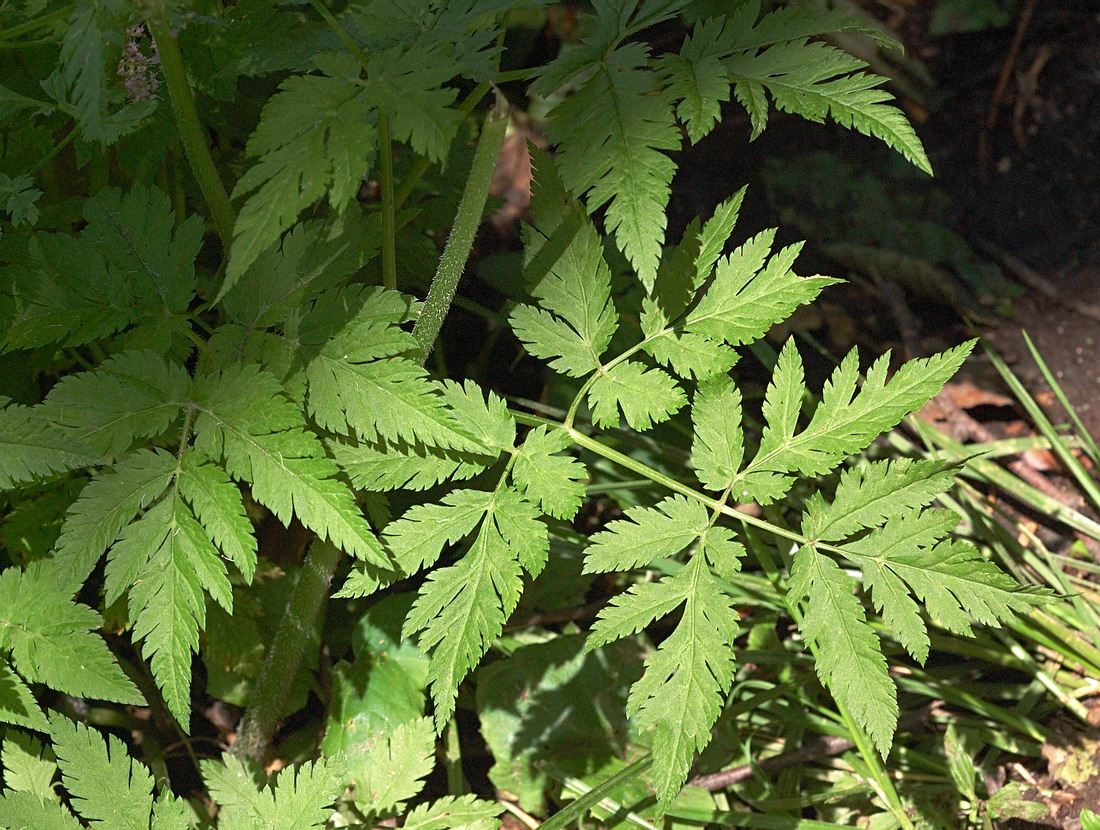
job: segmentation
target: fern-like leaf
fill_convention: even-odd
[[[919,168],[931,174],[930,163],[911,125],[899,109],[884,103],[893,97],[878,88],[886,79],[856,71],[865,67],[865,63],[825,43],[794,40],[772,46],[758,54],[748,52],[732,56],[725,61],[738,100],[748,111],[753,124],[754,138],[762,132],[767,122],[767,104],[764,91],[769,92],[778,108],[819,123],[829,116],[840,125],[880,139]]]
[[[674,496],[663,503],[662,514],[649,508],[634,513],[642,522],[632,527],[626,522],[617,522],[598,535],[604,538],[589,548],[586,570],[618,569],[639,529],[647,527],[665,536],[664,552],[674,553],[697,539],[701,542],[690,564],[676,574],[657,583],[640,583],[613,600],[599,615],[585,648],[591,649],[637,632],[657,618],[684,606],[683,615],[675,630],[647,660],[644,675],[631,689],[627,710],[641,728],[653,728],[654,778],[660,804],[667,809],[683,784],[696,754],[710,742],[710,732],[732,683],[734,670],[733,644],[738,632],[737,613],[711,573],[708,560],[728,575],[736,571],[744,549],[732,541],[727,530],[709,528],[709,518],[703,505]]]
[[[178,416],[189,395],[191,381],[183,367],[151,351],[125,351],[104,361],[95,371],[66,376],[59,381],[50,392],[40,411],[55,424],[62,428],[76,440],[107,456],[116,456],[128,449],[138,439],[155,437],[163,433]]]
[[[553,109],[546,124],[549,136],[560,147],[559,166],[564,182],[573,193],[586,197],[590,212],[607,205],[607,225],[647,288],[654,283],[666,226],[665,209],[676,164],[663,152],[680,149],[680,138],[667,100],[658,94],[659,76],[648,68],[648,48],[642,43],[627,43],[608,55],[591,46],[590,64],[578,66],[576,57],[564,57],[571,71],[592,68],[595,72],[576,93]],[[552,63],[547,76],[531,87],[533,92],[548,87],[547,78],[558,74]]]
[[[402,826],[407,830],[495,830],[500,824],[499,816],[504,808],[499,804],[480,800],[471,794],[462,796],[448,796],[426,804],[422,804],[413,809],[405,819]]]
[[[459,683],[477,663],[503,629],[503,625],[518,603],[521,589],[520,567],[535,576],[544,565],[548,551],[546,527],[538,519],[538,510],[513,490],[503,489],[489,495],[480,530],[468,552],[455,565],[432,572],[406,619],[403,631],[405,637],[420,631],[419,646],[422,652],[431,656],[428,675],[435,707],[436,726],[441,731],[453,712]]]
[[[259,124],[247,143],[247,154],[260,160],[239,179],[232,192],[234,199],[252,193],[238,215],[225,279],[219,294],[224,295],[266,248],[271,247],[307,207],[328,193],[333,209],[343,211],[373,159],[375,148],[375,127],[367,121],[371,108],[369,92],[358,82],[359,66],[348,54],[322,63],[322,75],[295,75],[288,78],[264,108]],[[334,53],[321,53],[331,58]]]
[[[735,487],[759,500],[770,501],[783,495],[788,472],[817,476],[829,472],[844,458],[863,449],[879,434],[896,426],[904,416],[917,409],[938,392],[956,370],[973,346],[973,340],[930,358],[912,360],[903,365],[888,382],[889,353],[876,361],[868,371],[862,389],[857,392],[858,356],[855,349],[846,356],[824,387],[821,400],[805,430],[795,433],[805,390],[802,362],[792,342],[788,341],[780,355],[765,398],[764,413],[767,422],[756,458],[738,475]]]
[[[0,491],[9,489],[17,484],[29,482],[100,461],[100,456],[89,447],[70,437],[54,426],[36,410],[11,403],[0,408]]]
[[[221,807],[218,826],[224,830],[305,830],[325,825],[331,812],[326,808],[334,802],[342,790],[341,771],[337,763],[325,759],[286,769],[261,789],[237,756],[226,753],[220,762],[212,760],[203,761],[201,766],[204,779],[212,796]]]
[[[50,720],[50,734],[65,788],[72,797],[75,809],[87,820],[122,830],[148,830],[153,806],[153,778],[145,767],[128,756],[125,745],[118,737],[108,734],[105,738],[86,726],[72,722],[60,715],[53,715]]]
[[[195,447],[212,461],[224,461],[228,474],[251,485],[254,498],[271,509],[285,525],[296,515],[303,525],[355,556],[385,568],[389,562],[346,485],[334,477],[338,468],[326,457],[320,441],[306,429],[299,410],[286,399],[278,380],[254,366],[243,366],[201,379],[196,385],[196,407],[200,413],[195,422]]]
[[[123,459],[113,467],[103,471],[84,488],[65,521],[54,552],[60,583],[67,594],[75,593],[88,577],[98,560],[139,511],[161,495],[169,485],[176,471],[176,460],[164,452],[138,450]]]
[[[839,704],[846,708],[870,737],[883,756],[888,754],[897,722],[898,710],[896,689],[888,674],[887,664],[877,637],[867,621],[863,606],[854,593],[854,583],[833,560],[810,546],[803,546],[795,553],[788,592],[793,601],[805,601],[805,614],[798,628],[814,650],[816,672]]]
[[[111,188],[85,199],[83,211],[87,224],[79,236],[57,233],[38,233],[26,259],[13,267],[16,312],[0,342],[0,351],[57,343],[72,346],[109,336],[137,323],[142,347],[168,347],[182,330],[195,283],[194,259],[201,244],[202,222],[193,216],[178,227],[167,196],[157,189],[136,184],[128,194]]]
[[[389,734],[380,736],[365,751],[369,758],[355,760],[367,773],[356,782],[355,801],[366,811],[375,815],[399,809],[404,803],[418,794],[424,787],[423,780],[435,767],[435,731],[430,718],[419,718],[396,726]]]
[[[145,701],[134,685],[121,670],[101,637],[92,632],[102,624],[102,618],[91,608],[75,603],[59,589],[54,571],[47,563],[35,563],[26,571],[8,567],[0,577],[0,653],[10,652],[15,667],[25,679],[66,694],[140,705]]]
[[[557,454],[567,449],[572,443],[568,436],[560,431],[552,431],[540,426],[528,433],[521,447],[517,449],[512,472],[513,480],[531,500],[539,504],[546,513],[560,519],[571,520],[579,508],[584,492],[583,480],[586,475],[585,466],[572,457]]]
[[[129,614],[134,623],[134,637],[143,639],[143,655],[150,660],[154,676],[170,710],[185,728],[190,722],[190,693],[192,656],[198,649],[199,632],[206,624],[205,592],[229,612],[232,606],[232,593],[224,564],[206,532],[186,507],[176,490],[125,529],[111,551],[106,572],[106,599],[110,604],[129,588]]]
[[[638,431],[643,431],[669,418],[685,404],[686,398],[681,388],[672,377],[659,368],[647,368],[635,361],[622,361],[600,374],[589,390],[589,400],[592,407],[593,420],[598,426],[613,427],[618,425],[620,409],[628,425]]]
[[[46,718],[25,681],[13,670],[6,659],[0,661],[0,722],[44,732],[49,728]]]
[[[430,382],[424,369],[400,354],[417,348],[411,335],[395,325],[406,306],[394,292],[349,292],[335,290],[320,297],[304,321],[300,352],[309,360],[305,370],[308,387],[308,407],[321,427],[344,434],[352,432],[368,440],[383,439],[411,441],[448,448],[477,452],[486,449],[462,429],[448,410],[436,386]],[[350,304],[359,308],[350,320],[333,333],[329,324]]]

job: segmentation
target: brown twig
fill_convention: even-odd
[[[979,166],[984,175],[987,171],[988,157],[988,136],[996,124],[1009,78],[1015,66],[1023,39],[1036,5],[1036,0],[1026,0],[1019,17],[1015,33],[992,95],[984,127],[979,139]]]
[[[688,781],[688,786],[700,787],[713,792],[748,779],[757,771],[772,772],[838,755],[855,747],[855,743],[849,739],[836,736],[821,736],[812,741],[789,751],[763,759],[755,763],[741,765],[714,773],[697,776]],[[899,730],[910,730],[927,725],[933,713],[933,706],[929,705],[903,718],[899,724]]]

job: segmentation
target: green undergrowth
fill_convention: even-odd
[[[0,90],[0,190],[7,219],[0,241],[0,487],[4,495],[0,542],[0,827],[367,827],[391,818],[408,828],[498,827],[503,808],[551,829],[591,813],[605,823],[777,827],[928,826],[960,808],[940,791],[898,786],[921,774],[959,787],[971,739],[1029,755],[1045,728],[1002,702],[1020,686],[1017,676],[952,686],[945,642],[975,649],[1055,608],[1065,585],[1022,584],[957,530],[961,513],[944,508],[966,457],[891,453],[880,439],[940,391],[974,344],[906,362],[846,354],[823,383],[811,382],[794,339],[773,352],[763,335],[838,280],[795,272],[800,246],[776,247],[773,232],[739,233],[740,190],[674,240],[664,234],[676,149],[704,138],[731,107],[746,111],[755,138],[773,108],[873,135],[926,173],[929,163],[910,125],[860,61],[818,37],[838,31],[885,40],[869,20],[808,4],[598,0],[572,25],[565,10],[532,0],[171,5],[84,1],[0,9],[0,47],[14,59]],[[525,396],[500,396],[508,364],[475,359],[464,377],[448,376],[445,357],[471,345],[444,326],[486,209],[494,169],[517,99],[542,112],[551,154],[533,148],[534,185],[519,274],[487,321],[544,368]],[[761,758],[829,738],[840,741],[798,763],[768,772]],[[935,709],[946,700],[970,713],[944,749]],[[544,65],[525,48],[550,32],[556,49]],[[708,774],[748,765],[738,781],[705,787]]]

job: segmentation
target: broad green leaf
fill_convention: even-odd
[[[387,767],[378,765],[375,753],[381,745],[394,738],[396,728],[421,719],[426,698],[428,658],[420,653],[414,642],[401,636],[401,626],[414,598],[413,594],[395,594],[379,600],[358,621],[352,633],[353,661],[337,663],[332,673],[332,700],[329,708],[328,725],[320,747],[326,756],[342,756],[345,760],[348,778],[353,782],[366,782],[387,771]],[[428,720],[429,747],[434,748],[434,730]]]
[[[325,456],[321,441],[306,429],[300,411],[285,398],[278,380],[254,366],[243,366],[200,379],[196,385],[195,447],[211,460],[223,460],[228,474],[251,485],[253,498],[268,507],[286,525],[294,515],[305,526],[360,559],[386,568],[389,562],[346,485],[336,478],[337,465]]]
[[[628,727],[624,710],[629,684],[638,678],[641,667],[640,649],[630,640],[587,653],[584,635],[567,635],[523,646],[506,658],[490,663],[477,672],[477,710],[482,732],[495,762],[489,774],[494,786],[517,795],[521,809],[541,815],[546,809],[546,792],[551,779],[546,762],[569,774],[583,776],[621,754]]]
[[[839,704],[845,707],[868,734],[883,757],[888,754],[897,722],[898,710],[896,688],[888,673],[886,660],[877,637],[867,621],[863,606],[853,592],[853,580],[842,571],[835,561],[809,546],[803,546],[795,553],[788,592],[791,599],[804,603],[805,612],[799,628],[814,653],[816,673]]]

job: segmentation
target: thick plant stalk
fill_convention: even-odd
[[[172,104],[178,132],[191,168],[212,215],[226,251],[232,240],[235,216],[229,196],[218,174],[205,139],[176,38],[163,22],[150,19],[147,25],[157,47],[162,69]]]
[[[278,727],[292,682],[300,666],[306,643],[327,598],[330,584],[341,554],[340,550],[328,541],[315,540],[306,557],[272,641],[266,652],[261,670],[250,691],[249,702],[231,750],[236,756],[263,760]]]
[[[423,361],[430,355],[454,296],[473,243],[475,233],[480,223],[496,164],[504,139],[508,120],[507,109],[499,103],[486,116],[454,224],[423,306],[423,310],[413,329],[413,335],[423,351]]]

